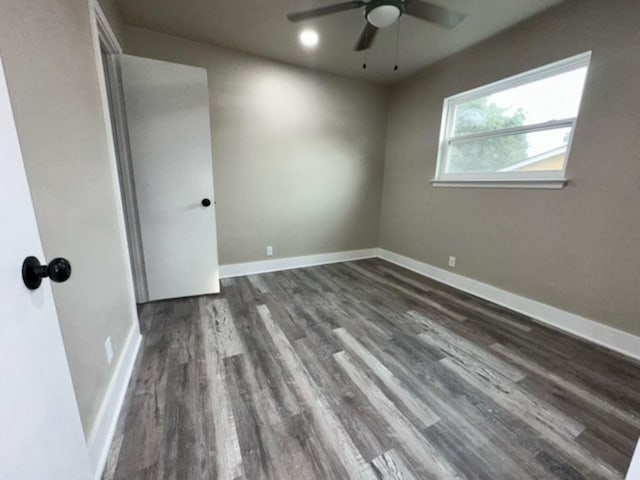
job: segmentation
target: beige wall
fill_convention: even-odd
[[[98,79],[86,0],[53,1],[49,0],[9,0],[0,2],[0,54],[4,63],[17,126],[45,253],[48,259],[58,256],[68,257],[74,272],[68,283],[54,285],[54,294],[75,390],[86,434],[90,434],[126,337],[132,328],[137,328],[126,250],[124,244],[118,193],[115,187],[114,164],[108,154],[107,137],[98,87]],[[115,350],[115,357],[111,366],[106,363],[104,343],[107,336],[111,336]]]
[[[381,228],[381,247],[446,269],[448,255],[457,256],[456,272],[616,327],[640,335],[640,149],[640,4],[635,0],[582,0],[572,1],[440,63],[394,87],[390,105]],[[569,186],[559,191],[435,188],[428,181],[434,176],[443,98],[592,48],[593,58],[568,167]]]
[[[365,248],[377,246],[383,169],[387,97],[385,89],[362,82],[318,73],[211,46],[127,26],[124,30],[125,50],[131,54],[198,66],[207,67],[210,92],[214,170],[220,263],[226,264],[266,259],[266,245],[274,245],[276,258]]]

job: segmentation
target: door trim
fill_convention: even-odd
[[[95,421],[87,437],[89,456],[95,480],[100,480],[105,465],[130,378],[131,378],[142,339],[137,320],[131,327],[118,359]],[[101,55],[101,41],[114,62],[110,62],[106,67],[110,69],[117,64],[117,55],[122,54],[122,49],[102,10],[96,0],[88,0],[89,16],[100,97],[101,97],[104,126],[107,140],[107,149],[110,160],[112,179],[114,190],[118,192],[126,191],[121,185],[118,158],[111,120],[107,90],[107,83]],[[121,246],[129,259],[129,275],[127,275],[127,288],[131,295],[131,317],[138,319],[135,294],[137,281],[134,285],[135,248],[130,248],[129,235],[139,235],[137,226],[131,222],[131,208],[124,203],[123,195],[116,195],[115,199],[118,204],[117,212]],[[124,109],[113,113],[124,119]],[[127,146],[124,157],[125,163],[129,161]],[[126,128],[126,124],[115,122]],[[135,193],[131,182],[131,192]]]
[[[121,209],[125,226],[124,238],[130,260],[131,274],[137,303],[148,302],[148,292],[137,205],[129,142],[126,112],[122,87],[119,58],[123,50],[117,38],[97,0],[90,0],[91,20],[96,51],[95,57],[97,66],[106,127],[108,136],[113,142],[108,146],[115,172],[115,179],[118,189],[121,193]],[[102,67],[101,44],[107,52],[108,64]],[[115,132],[112,127],[111,112],[114,118]],[[109,95],[114,105],[109,105]]]

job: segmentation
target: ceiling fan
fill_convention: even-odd
[[[364,15],[366,22],[354,46],[354,51],[361,51],[370,48],[378,30],[389,26],[396,22],[402,15],[409,15],[441,26],[448,29],[456,27],[467,15],[460,13],[423,0],[355,0],[288,14],[287,19],[292,22],[299,22],[327,15],[355,9],[364,8]]]

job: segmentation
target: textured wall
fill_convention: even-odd
[[[570,1],[423,71],[417,76],[394,87],[390,103],[381,227],[381,247],[446,269],[448,255],[457,256],[456,272],[639,335],[640,294],[640,145],[640,36],[639,31],[640,3],[633,0],[606,2],[599,0]],[[435,188],[428,183],[435,171],[443,98],[588,50],[593,50],[592,62],[568,167],[569,186],[559,191]]]
[[[209,71],[213,154],[220,263],[227,264],[265,259],[266,245],[274,245],[276,258],[373,247],[377,247],[383,169],[387,97],[386,89],[362,82],[318,73],[203,44],[127,26],[124,30],[125,50],[131,54],[204,67]]]

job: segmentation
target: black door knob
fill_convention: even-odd
[[[207,198],[204,198],[201,202],[201,204],[205,207],[209,207],[211,204],[211,200]]]
[[[22,276],[26,287],[32,290],[39,288],[43,278],[49,277],[53,282],[65,282],[71,275],[71,266],[68,260],[61,258],[55,258],[47,265],[41,265],[39,261],[36,257],[30,256],[24,259],[22,267]]]

